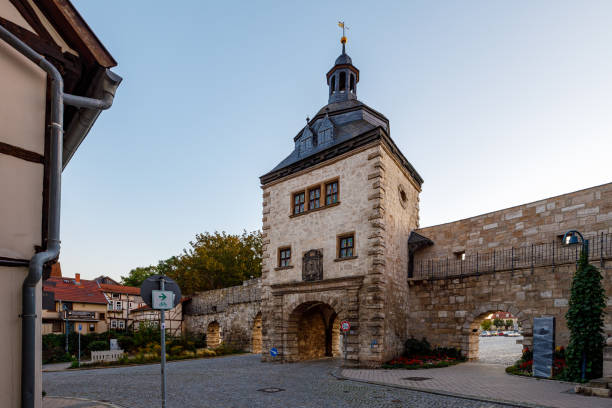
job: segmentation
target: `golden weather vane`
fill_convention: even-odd
[[[342,28],[342,32],[341,43],[344,45],[347,41],[347,39],[345,35],[345,30],[349,30],[349,26],[345,26],[345,22],[343,21],[339,21],[338,24],[338,26]]]

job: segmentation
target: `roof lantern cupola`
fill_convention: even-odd
[[[334,103],[357,99],[357,84],[359,80],[359,70],[353,65],[350,57],[346,52],[346,45],[347,39],[345,35],[345,30],[349,30],[342,21],[337,24],[343,29],[341,40],[342,48],[342,54],[336,60],[334,65],[326,75],[329,88],[329,104]]]

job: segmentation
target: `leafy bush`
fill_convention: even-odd
[[[606,295],[601,283],[602,277],[601,272],[587,261],[586,251],[582,250],[572,284],[568,310],[566,314],[567,325],[570,331],[570,340],[565,354],[567,367],[564,373],[564,379],[572,381],[581,381],[583,360],[585,360],[585,378],[589,379],[601,377],[603,369],[604,325],[603,315],[606,308]]]
[[[100,351],[109,350],[109,346],[107,342],[102,340],[96,340],[88,344],[88,350],[91,351]]]
[[[414,355],[430,354],[432,350],[429,342],[424,338],[422,340],[418,340],[412,337],[405,341],[405,350],[403,356],[406,357],[410,357]]]
[[[119,346],[126,352],[130,352],[134,350],[135,346],[135,341],[133,337],[132,336],[124,335],[125,336],[120,336],[118,339]]]

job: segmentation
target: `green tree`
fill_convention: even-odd
[[[262,248],[262,239],[259,231],[249,233],[245,232],[241,235],[234,235],[223,232],[197,234],[195,241],[190,242],[190,248],[184,252],[176,266],[168,275],[177,281],[184,293],[189,294],[199,291],[221,288],[240,284],[244,280],[261,276]]]
[[[503,319],[497,318],[496,317],[493,321],[494,326],[498,329],[503,328],[505,323]]]
[[[506,328],[513,328],[514,326],[514,321],[511,319],[507,319],[506,321],[505,319],[505,324]]]
[[[157,273],[157,270],[155,266],[149,266],[147,267],[138,267],[133,269],[129,272],[128,276],[121,276],[121,284],[128,286],[140,287],[143,281],[149,277]]]
[[[604,316],[606,305],[606,298],[605,291],[601,284],[602,278],[601,272],[587,261],[586,252],[582,251],[572,283],[568,310],[566,314],[567,325],[570,331],[570,340],[566,352],[566,359],[567,367],[564,374],[565,378],[572,381],[577,381],[581,380],[583,358],[586,359],[586,378],[589,379],[601,377],[603,365],[604,329]]]
[[[481,323],[481,327],[483,331],[487,331],[491,329],[492,325],[492,321],[490,319],[486,319]]]

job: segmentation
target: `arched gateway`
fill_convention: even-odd
[[[297,307],[290,315],[287,330],[287,339],[288,349],[297,350],[297,359],[301,360],[310,359],[315,359],[325,357],[336,357],[340,355],[339,342],[340,331],[338,321],[338,314],[330,305],[320,302],[313,301],[304,303]]]

